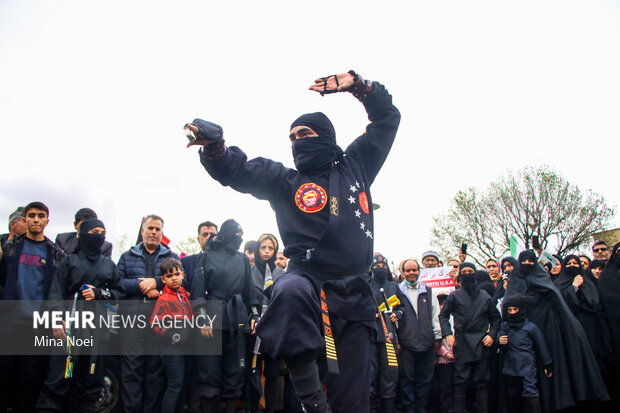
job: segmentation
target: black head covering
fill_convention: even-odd
[[[233,254],[237,252],[242,242],[242,237],[235,234],[244,232],[241,227],[234,219],[230,219],[223,222],[220,229],[212,243],[212,249],[217,249],[224,248],[228,253]]]
[[[513,269],[517,267],[517,261],[514,257],[510,256],[509,256],[502,258],[500,266],[502,269],[502,273],[503,271],[503,267],[505,262],[508,262],[512,264],[513,268]]]
[[[568,288],[574,288],[572,285],[574,279],[577,275],[581,275],[584,279],[583,283],[579,288],[585,300],[585,303],[590,309],[595,310],[598,305],[598,293],[596,285],[590,277],[586,277],[585,272],[577,255],[571,254],[565,257],[562,263],[562,269],[559,275],[555,281],[555,283],[560,291],[562,291]],[[578,267],[573,266],[569,267],[567,265],[570,260],[576,260]]]
[[[606,262],[602,260],[595,259],[593,260],[592,260],[589,266],[590,269],[595,268],[604,268],[606,264]]]
[[[505,299],[502,303],[502,316],[507,322],[510,328],[515,329],[520,329],[523,325],[526,319],[527,315],[527,310],[528,300],[523,296],[519,295],[515,295]],[[508,307],[515,307],[519,308],[519,312],[515,314],[508,314]]]
[[[534,250],[529,249],[523,251],[519,254],[518,261],[520,269],[522,274],[527,276],[531,272],[537,267],[539,267],[537,258],[536,254]],[[531,260],[535,264],[522,264],[527,260]]]
[[[341,158],[343,152],[336,142],[336,136],[334,128],[331,122],[327,116],[320,112],[315,112],[302,115],[291,124],[291,129],[301,125],[309,127],[316,132],[319,136],[293,140],[292,148],[295,165],[298,171],[304,173],[318,172],[328,170],[333,162]]]
[[[98,260],[102,255],[101,248],[105,240],[105,235],[99,234],[90,234],[87,232],[96,227],[101,227],[105,229],[103,222],[95,218],[90,218],[84,220],[80,225],[78,237],[78,251],[82,253],[89,261],[94,262]]]
[[[277,238],[271,234],[262,234],[259,239],[266,235],[272,236],[271,237],[263,239],[263,241],[256,241],[256,245],[254,249],[255,265],[262,275],[264,276],[266,272],[266,267],[268,264],[270,269],[273,273],[275,266],[275,261],[277,257],[278,245]],[[267,261],[263,261],[260,257],[260,244],[265,241],[275,241],[274,249],[274,253],[272,257]]]
[[[481,270],[476,270],[476,280],[478,284],[480,289],[487,292],[489,296],[493,297],[495,290],[495,286],[490,276],[487,271]]]
[[[386,257],[381,254],[377,253],[373,255],[373,261],[371,267],[374,279],[379,285],[383,285],[389,279],[391,279],[391,273],[388,266],[388,262]],[[387,266],[384,268],[375,268],[375,266],[380,263],[383,263]]]
[[[598,280],[599,292],[600,301],[608,319],[608,323],[610,327],[616,360],[620,359],[620,328],[617,327],[620,326],[620,299],[620,257],[617,253],[620,248],[620,241],[612,248],[612,253],[601,274]],[[620,363],[616,361],[616,374],[620,375]]]
[[[466,262],[459,265],[459,274],[458,279],[461,284],[461,288],[463,288],[469,296],[473,298],[477,298],[480,292],[480,288],[478,285],[476,275],[477,270],[474,264]],[[474,274],[467,274],[469,275],[462,274],[462,270],[465,268],[470,268],[474,270]]]
[[[542,292],[552,290],[559,295],[561,294],[549,276],[536,261],[536,253],[532,250],[525,250],[519,255],[518,264],[510,275],[508,282],[507,289],[505,297],[509,297],[513,295],[526,295],[526,292],[533,291]],[[525,267],[522,263],[526,258],[532,259],[536,262],[532,268]]]

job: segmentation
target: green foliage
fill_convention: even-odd
[[[201,248],[195,236],[188,236],[186,240],[178,242],[175,246],[181,251],[178,252],[184,252],[188,255],[196,254],[201,252]]]
[[[490,184],[489,189],[483,192],[470,188],[457,192],[447,213],[434,217],[434,226],[432,230],[432,242],[442,248],[451,250],[462,243],[467,243],[469,247],[468,253],[480,265],[489,258],[497,259],[509,251],[510,234],[516,234],[526,246],[530,246],[533,235],[538,235],[543,249],[552,250],[561,255],[576,249],[589,242],[593,233],[606,229],[615,212],[613,207],[606,205],[604,197],[589,190],[584,192],[568,182],[557,172],[546,166],[540,167],[528,167],[516,172],[511,172],[497,181]]]

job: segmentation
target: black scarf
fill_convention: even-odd
[[[583,283],[579,288],[585,300],[585,304],[592,309],[597,309],[599,301],[597,287],[590,277],[586,276],[578,256],[570,254],[566,256],[562,264],[562,269],[559,275],[555,281],[555,283],[561,291],[567,288],[573,288],[572,284],[574,279],[577,275],[581,275],[584,279]],[[567,267],[568,262],[572,259],[576,260],[579,265],[578,267]]]
[[[508,323],[509,327],[515,330],[517,330],[521,328],[525,322],[527,315],[527,302],[525,297],[518,295],[516,295],[506,299],[502,302],[502,311],[504,320]],[[508,307],[516,307],[520,310],[515,314],[508,314]]]
[[[223,248],[230,254],[237,253],[242,242],[242,237],[235,234],[239,233],[243,233],[243,231],[239,224],[233,219],[226,220],[221,226],[220,230],[211,244],[213,250]]]
[[[83,221],[80,225],[78,236],[78,247],[77,251],[81,252],[90,262],[96,262],[102,255],[101,248],[105,240],[105,235],[99,234],[90,234],[87,232],[96,227],[101,227],[105,229],[103,222],[97,219],[91,218]]]
[[[263,261],[260,257],[260,242],[257,242],[256,248],[254,250],[255,266],[264,277],[266,272],[266,267],[268,264],[272,273],[275,268],[275,263],[277,256],[278,244],[276,239],[274,247],[274,253],[272,257],[267,261]],[[267,238],[265,240],[273,241],[271,238]]]
[[[476,271],[475,265],[471,263],[466,262],[459,265],[459,274],[458,278],[461,284],[461,286],[464,290],[472,299],[476,299],[480,293],[480,289],[477,282],[476,273],[472,274],[461,274],[462,269],[467,268],[471,268]]]
[[[291,129],[297,126],[306,126],[312,129],[319,136],[299,139],[295,140],[292,145],[292,149],[295,165],[299,172],[307,174],[324,171],[330,169],[333,162],[341,158],[343,152],[341,148],[337,145],[334,127],[328,117],[320,112],[315,112],[302,115],[291,124]]]

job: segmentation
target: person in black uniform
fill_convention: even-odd
[[[50,310],[69,310],[65,308],[55,308],[64,300],[73,301],[76,295],[81,304],[94,300],[117,300],[123,297],[120,272],[112,260],[102,254],[101,247],[105,240],[105,228],[103,222],[94,218],[89,218],[82,221],[79,230],[77,250],[63,260],[57,270],[51,283],[49,296]],[[36,406],[38,412],[54,412],[69,411],[92,412],[96,411],[96,403],[104,384],[104,358],[99,355],[82,354],[74,358],[75,362],[73,378],[65,378],[66,355],[55,355],[51,357],[48,373]],[[54,329],[54,336],[65,340],[65,331],[61,329]],[[81,333],[87,338],[89,334]],[[85,284],[89,288],[82,288]],[[73,386],[75,391],[70,391]]]
[[[364,80],[354,72],[350,72],[318,79],[309,89],[321,93],[350,92],[363,103],[371,121],[364,134],[356,139],[343,151],[337,144],[333,125],[323,113],[312,113],[301,116],[291,124],[290,137],[296,170],[287,168],[280,163],[263,158],[249,160],[240,148],[225,146],[220,126],[198,119],[185,127],[197,136],[189,145],[204,145],[199,152],[201,161],[210,175],[224,185],[269,201],[275,212],[281,238],[285,246],[284,255],[290,259],[288,271],[275,282],[270,292],[270,305],[257,327],[264,351],[272,357],[282,357],[287,363],[295,390],[308,412],[329,412],[326,397],[321,385],[316,360],[325,353],[328,371],[324,381],[333,412],[369,412],[369,357],[371,336],[376,328],[375,321],[376,309],[368,281],[373,251],[373,226],[372,201],[369,189],[389,153],[400,121],[400,113],[392,104],[391,96],[381,84]]]
[[[209,242],[208,251],[201,254],[196,266],[196,272],[192,280],[192,290],[194,312],[200,314],[204,309],[207,300],[221,300],[223,308],[221,330],[210,327],[203,328],[201,332],[205,339],[211,339],[215,333],[222,336],[222,355],[198,355],[199,392],[202,413],[215,412],[220,400],[225,404],[225,413],[234,413],[236,401],[241,395],[244,382],[245,333],[253,330],[259,315],[259,303],[251,277],[249,261],[245,255],[237,250],[241,244],[243,231],[236,221],[229,219],[223,223],[217,237]]]
[[[386,362],[385,338],[383,334],[382,322],[385,323],[393,343],[396,347],[397,334],[396,327],[398,320],[403,317],[402,304],[391,306],[386,301],[390,301],[391,297],[396,296],[400,302],[402,298],[398,285],[393,281],[387,259],[381,253],[375,253],[373,258],[371,287],[376,301],[379,306],[384,305],[378,309],[383,321],[377,316],[378,328],[377,334],[373,339],[371,353],[371,380],[370,389],[371,401],[374,408],[379,408],[382,413],[394,413],[394,402],[398,380],[397,375],[391,375]]]
[[[454,413],[461,413],[465,412],[466,396],[466,385],[470,381],[474,389],[476,406],[476,412],[487,413],[487,395],[488,367],[483,348],[490,348],[499,329],[500,323],[500,315],[491,297],[484,291],[480,290],[476,278],[476,267],[471,263],[465,262],[459,266],[459,280],[462,286],[450,294],[441,311],[439,317],[444,338],[449,346],[453,347],[455,360],[454,369],[455,373],[454,378],[455,389],[454,394]],[[450,315],[454,316],[454,334],[450,323]]]

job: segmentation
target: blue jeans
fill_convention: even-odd
[[[183,399],[182,397],[185,381],[186,356],[182,355],[162,355],[161,357],[167,380],[167,386],[162,403],[162,413],[183,413]]]

